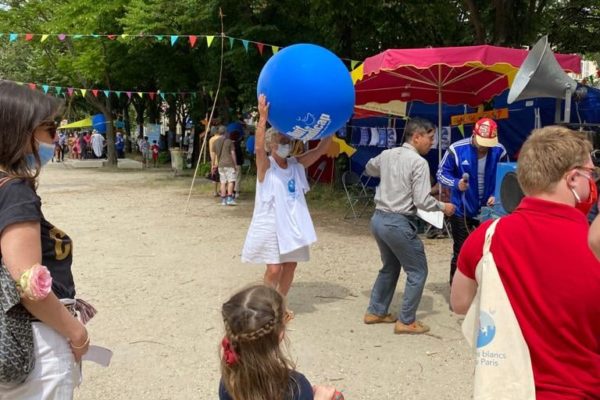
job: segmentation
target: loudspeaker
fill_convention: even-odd
[[[497,166],[496,179],[496,183],[494,195],[496,202],[493,210],[500,216],[509,214],[515,210],[524,196],[524,194],[518,182],[516,173],[517,163],[511,162],[507,163],[499,163]]]
[[[548,37],[544,36],[534,46],[521,66],[511,86],[507,100],[510,105],[513,101],[542,97],[549,97],[559,99],[565,99],[564,122],[569,122],[570,118],[570,111],[571,95],[575,92],[577,83],[565,73],[559,64],[550,48],[548,41]],[[557,113],[557,122],[560,122],[560,109]],[[557,101],[557,109],[561,106]]]

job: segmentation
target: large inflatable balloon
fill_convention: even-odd
[[[269,123],[279,131],[292,138],[305,141],[330,136],[342,127],[352,115],[355,101],[355,94],[352,80],[349,71],[340,59],[330,51],[322,47],[310,44],[297,44],[283,49],[271,58],[262,69],[258,80],[257,95],[265,94],[270,105],[269,112]]]

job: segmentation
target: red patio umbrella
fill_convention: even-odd
[[[355,80],[356,102],[357,106],[369,103],[386,103],[393,100],[410,101],[418,101],[438,104],[438,126],[441,126],[442,104],[457,105],[464,104],[475,107],[484,103],[509,88],[520,66],[527,56],[528,51],[524,50],[484,45],[476,46],[412,49],[392,49],[368,58],[352,73]],[[557,61],[565,71],[579,73],[581,69],[581,60],[579,56],[556,54]],[[441,160],[441,136],[438,141],[439,156]]]

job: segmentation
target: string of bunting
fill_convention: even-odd
[[[167,35],[149,34],[68,34],[63,33],[55,34],[23,33],[12,33],[0,33],[0,39],[4,37],[8,38],[9,43],[17,42],[19,39],[23,39],[27,42],[38,41],[43,43],[52,38],[56,38],[58,41],[63,42],[68,38],[73,40],[90,39],[104,39],[114,41],[119,39],[124,40],[139,38],[153,39],[159,42],[166,40],[170,42],[171,46],[175,46],[179,42],[186,39],[190,47],[193,48],[198,44],[198,39],[204,38],[209,49],[215,38],[221,37],[221,35],[207,35],[203,34],[193,35],[177,35],[171,34]],[[229,42],[229,47],[231,50],[236,42],[241,43],[247,54],[251,43],[255,46],[260,55],[264,55],[266,47],[270,48],[273,55],[279,51],[282,47],[265,43],[223,35]],[[349,61],[352,70],[357,66],[360,61],[346,58],[341,58],[342,60]]]
[[[158,97],[165,101],[167,96],[181,96],[184,98],[189,95],[193,98],[196,98],[198,93],[204,93],[201,91],[190,91],[164,92],[160,90],[154,91],[134,91],[136,90],[122,91],[92,88],[94,89],[59,86],[36,83],[15,82],[20,85],[26,85],[33,90],[41,90],[46,94],[61,96],[67,97],[67,96],[71,97],[80,95],[85,98],[88,93],[90,93],[95,97],[102,95],[109,97],[112,95],[116,95],[117,97],[126,96],[130,99],[134,96],[138,96],[142,98],[146,97],[153,101]],[[211,98],[215,95],[212,90],[208,92]]]

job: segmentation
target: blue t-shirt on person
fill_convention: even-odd
[[[292,393],[285,397],[285,400],[313,400],[314,398],[312,386],[304,375],[296,371],[291,371],[290,376],[290,386],[292,389]],[[219,400],[233,400],[227,391],[222,381],[221,381],[219,385]]]

